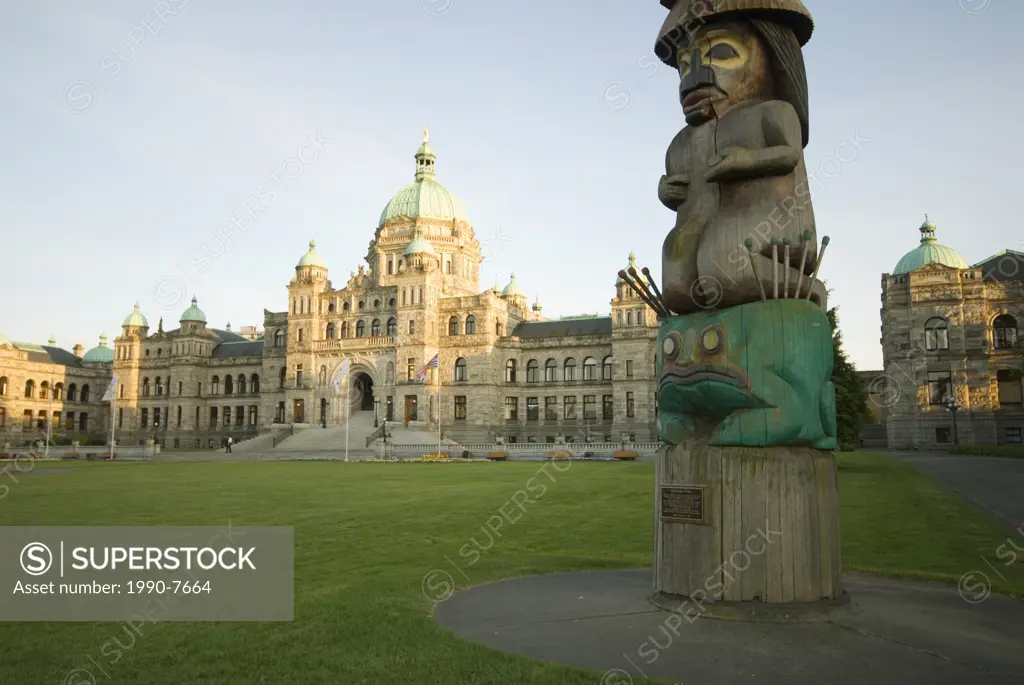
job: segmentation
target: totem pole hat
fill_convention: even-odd
[[[661,4],[670,11],[658,35],[654,52],[666,64],[677,69],[677,50],[689,46],[689,40],[697,28],[708,21],[729,15],[744,15],[752,19],[758,19],[783,25],[791,29],[801,47],[808,42],[813,31],[813,19],[800,0],[661,0]]]

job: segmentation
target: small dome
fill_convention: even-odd
[[[141,314],[138,301],[134,306],[133,312],[124,319],[122,326],[133,326],[145,328],[148,328],[148,322],[145,316]]]
[[[539,301],[539,294],[532,306],[532,310],[535,312],[540,313],[542,310],[542,306],[540,302]]]
[[[326,265],[315,249],[316,244],[314,240],[310,240],[309,245],[309,249],[300,260],[297,265],[297,267],[313,266],[326,268]]]
[[[206,317],[203,311],[198,308],[197,303],[197,299],[194,295],[191,302],[191,306],[182,313],[180,320],[180,322],[191,321],[206,323],[207,321]]]
[[[414,238],[407,247],[404,253],[405,255],[420,254],[428,254],[433,255],[435,252],[431,244],[421,233],[417,232]]]
[[[516,280],[515,274],[512,272],[510,281],[506,287],[502,290],[502,295],[505,296],[523,295],[523,294]]]
[[[86,352],[82,358],[83,363],[108,363],[114,361],[114,351],[107,346],[107,335],[101,334],[99,338],[99,342],[98,346],[93,348]]]
[[[935,236],[936,226],[930,221],[926,214],[925,221],[919,229],[921,236],[920,245],[904,255],[899,261],[892,274],[905,274],[924,267],[929,264],[938,264],[957,269],[970,269],[969,263],[960,253],[953,249],[937,243]]]

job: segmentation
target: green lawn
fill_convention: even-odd
[[[461,586],[517,575],[588,569],[642,567],[650,564],[653,468],[651,463],[575,463],[570,466],[536,463],[427,464],[305,463],[41,463],[37,468],[71,468],[67,473],[30,475],[13,484],[0,503],[2,525],[226,525],[229,518],[234,526],[291,525],[295,527],[296,616],[294,623],[169,623],[148,625],[116,664],[101,655],[99,649],[115,635],[128,644],[120,624],[0,623],[0,683],[57,685],[71,668],[91,667],[100,683],[242,685],[254,683],[320,685],[344,683],[476,685],[517,683],[597,685],[600,675],[536,662],[465,643],[437,626],[429,616],[432,604],[423,594],[423,577],[433,569],[448,570]],[[907,466],[877,456],[853,453],[840,455],[844,562],[847,569],[955,581],[1005,540],[1005,533]],[[501,538],[472,565],[459,563],[470,581],[455,573],[445,558],[459,559],[459,551],[482,527],[543,465],[550,478],[538,476],[547,488],[514,525],[504,524]],[[1008,589],[1024,592],[1024,564],[1019,564]],[[99,660],[111,678],[100,676],[87,657]],[[63,685],[86,685],[89,680],[65,680]]]

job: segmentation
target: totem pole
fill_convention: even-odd
[[[658,432],[663,444],[657,463],[655,558],[656,598],[687,598],[722,609],[799,603],[804,607],[842,603],[835,460],[836,428],[831,329],[826,314],[826,289],[817,274],[829,238],[818,243],[803,154],[808,138],[808,97],[802,49],[813,31],[813,19],[799,0],[660,0],[670,11],[656,43],[657,57],[680,73],[680,98],[686,125],[670,143],[658,192],[659,201],[675,213],[675,224],[663,242],[661,290],[644,282],[633,269],[622,275],[661,318],[657,367]]]

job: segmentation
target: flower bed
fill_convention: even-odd
[[[616,450],[612,455],[615,459],[624,460],[633,460],[638,457],[638,453],[634,451],[630,450]]]
[[[552,450],[547,453],[547,456],[552,459],[569,459],[572,457],[571,453],[567,450]]]
[[[442,462],[450,460],[450,453],[446,452],[434,452],[423,455],[422,462]]]
[[[508,459],[509,453],[505,451],[495,451],[487,453],[487,459],[493,461],[503,461]]]

